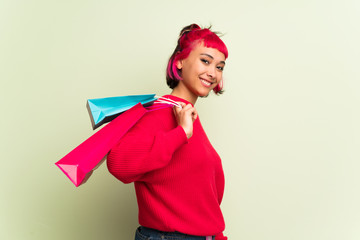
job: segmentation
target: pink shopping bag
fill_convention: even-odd
[[[106,155],[111,149],[130,129],[134,125],[138,122],[147,111],[140,102],[113,120],[69,153],[57,162],[55,163],[73,183],[77,187],[86,182],[86,181],[90,176],[95,168],[102,163],[102,161]]]

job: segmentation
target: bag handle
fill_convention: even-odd
[[[145,108],[149,111],[153,111],[158,110],[169,107],[169,105],[178,107],[182,109],[182,106],[177,102],[171,99],[163,97],[155,96],[155,97],[159,98],[150,106]],[[155,106],[156,105],[158,106]]]

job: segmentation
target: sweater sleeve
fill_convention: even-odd
[[[112,148],[107,157],[107,165],[110,173],[122,182],[127,183],[133,182],[141,179],[142,176],[146,173],[166,166],[170,161],[174,152],[181,146],[187,142],[187,137],[182,127],[178,126],[169,130],[162,128],[161,124],[155,124],[152,122],[145,122],[144,123],[135,125],[119,142],[116,146]]]

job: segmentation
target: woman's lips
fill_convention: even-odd
[[[200,78],[200,80],[203,86],[204,85],[206,87],[210,87],[212,84],[213,83],[204,79]]]

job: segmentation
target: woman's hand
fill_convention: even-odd
[[[184,130],[186,134],[188,139],[193,135],[193,123],[196,119],[198,115],[196,109],[190,104],[186,104],[182,102],[179,102],[182,108],[176,106],[173,108],[174,112],[178,125],[180,125]]]

